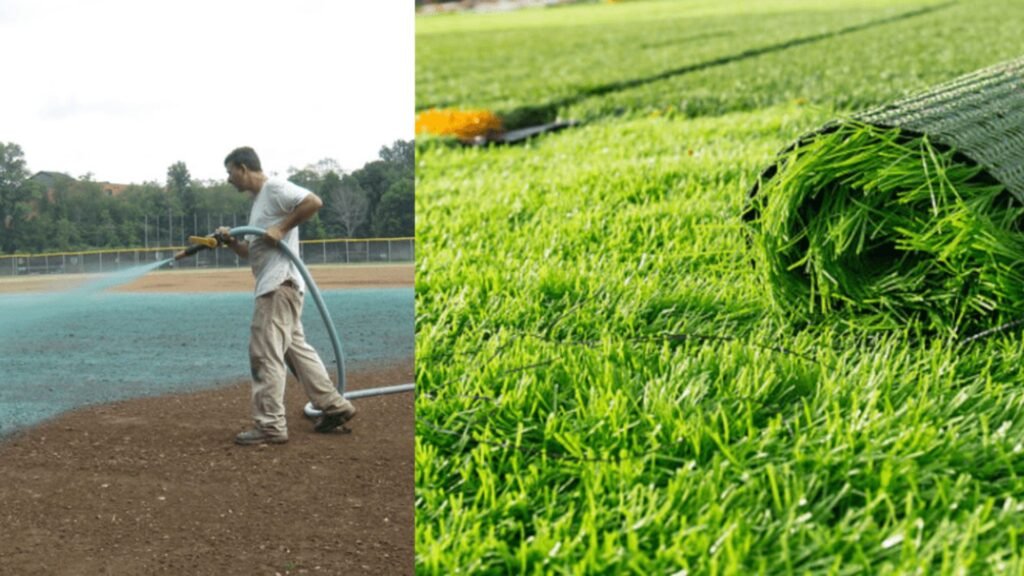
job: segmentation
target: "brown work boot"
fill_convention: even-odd
[[[353,418],[356,414],[356,409],[350,402],[346,408],[336,412],[330,413],[323,412],[317,419],[314,426],[315,432],[322,433],[327,433],[336,429]]]
[[[234,440],[236,444],[243,445],[273,444],[282,444],[287,442],[288,438],[286,434],[272,434],[258,428],[255,428],[239,433]]]

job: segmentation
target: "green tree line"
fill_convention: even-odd
[[[207,234],[209,226],[243,224],[252,202],[248,194],[240,193],[225,181],[201,181],[192,178],[184,162],[176,162],[168,167],[166,185],[153,182],[129,185],[116,195],[106,193],[104,183],[94,182],[89,174],[77,179],[58,172],[31,173],[19,144],[0,142],[0,250],[4,253],[32,253],[179,244],[181,236]],[[325,159],[305,167],[288,169],[288,179],[320,195],[325,207],[301,228],[302,239],[412,236],[414,232],[414,142],[400,140],[381,148],[379,158],[348,174],[334,160]]]

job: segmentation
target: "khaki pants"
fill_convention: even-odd
[[[256,298],[252,323],[249,353],[252,375],[252,415],[257,427],[271,434],[287,434],[284,401],[287,366],[291,367],[313,406],[327,414],[347,410],[350,404],[338,392],[316,350],[306,342],[301,321],[303,298],[296,288],[286,283],[270,293]]]

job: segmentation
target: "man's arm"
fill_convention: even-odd
[[[267,227],[265,238],[269,239],[272,245],[276,245],[289,231],[307,220],[319,211],[323,204],[322,200],[314,193],[310,192],[285,219],[278,225]]]

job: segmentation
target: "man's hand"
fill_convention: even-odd
[[[281,241],[284,235],[310,218],[321,208],[323,204],[321,199],[315,193],[309,193],[284,220],[267,228],[264,237],[270,245],[275,246]]]
[[[215,235],[222,239],[225,244],[229,246],[233,245],[236,241],[234,237],[230,235],[230,228],[226,226],[220,226],[215,231]]]
[[[241,241],[231,235],[230,234],[230,228],[226,226],[221,226],[216,229],[216,233],[222,237],[227,247],[240,257],[244,258],[248,258],[248,246],[247,242]]]

